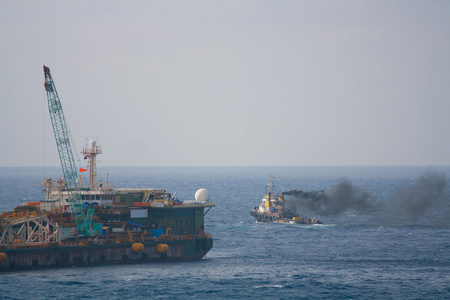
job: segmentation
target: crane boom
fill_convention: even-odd
[[[90,208],[86,211],[85,211],[82,199],[81,191],[77,181],[78,175],[71,146],[67,127],[61,103],[54,83],[49,68],[44,65],[45,84],[44,85],[47,93],[48,107],[60,159],[64,179],[69,196],[69,200],[71,205],[72,213],[76,222],[79,233],[88,236],[91,225],[94,211]]]

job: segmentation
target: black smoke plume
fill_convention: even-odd
[[[397,190],[393,195],[390,202],[389,216],[392,223],[414,223],[428,211],[437,201],[442,194],[446,184],[445,175],[437,172],[429,172],[422,175],[415,184],[404,189]]]
[[[287,201],[291,205],[292,209],[299,210],[297,209],[313,211],[322,216],[337,216],[348,210],[352,209],[360,213],[370,213],[377,209],[376,201],[375,197],[371,194],[354,186],[349,180],[345,179],[331,188],[328,192],[322,191],[317,191],[307,192],[299,190],[295,190],[283,192],[284,195],[289,197]]]
[[[293,190],[282,193],[291,209],[298,211],[300,213],[304,210],[316,213],[322,216],[336,217],[349,210],[355,211],[361,214],[372,215],[376,217],[377,223],[382,223],[388,225],[396,225],[417,224],[420,218],[425,215],[430,208],[438,203],[439,199],[449,200],[442,197],[446,183],[445,174],[436,172],[429,172],[422,174],[415,183],[405,188],[396,190],[389,201],[382,201],[383,205],[372,194],[354,186],[349,180],[345,179],[334,186],[328,191],[311,191]],[[448,224],[449,215],[445,211],[442,220],[432,220],[438,224]]]

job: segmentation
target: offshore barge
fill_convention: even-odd
[[[0,271],[8,271],[20,269],[84,266],[121,263],[195,260],[203,258],[213,245],[212,235],[205,233],[204,216],[215,204],[209,201],[209,191],[200,188],[195,195],[195,200],[182,202],[163,189],[133,188],[115,188],[106,181],[105,184],[97,182],[96,158],[103,150],[92,140],[83,150],[84,159],[88,159],[89,169],[76,170],[60,102],[49,69],[44,66],[45,82],[51,117],[64,177],[57,180],[47,179],[43,181],[45,200],[38,202],[28,202],[0,215]],[[88,171],[89,178],[87,186],[81,175],[83,171]]]
[[[258,223],[279,223],[298,224],[317,225],[324,223],[314,218],[302,217],[295,211],[286,207],[286,201],[284,197],[283,193],[279,194],[274,193],[274,186],[272,176],[270,176],[268,184],[266,186],[266,196],[262,200],[259,206],[255,206],[250,212],[251,216],[255,218]]]

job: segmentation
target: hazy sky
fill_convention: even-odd
[[[0,166],[58,166],[59,160],[47,108],[42,65],[49,66],[79,153],[87,140],[96,137],[104,152],[101,165],[116,166],[326,165],[450,165],[450,1],[375,0],[331,1],[205,1],[17,1],[1,0],[0,5],[0,133],[1,145]]]

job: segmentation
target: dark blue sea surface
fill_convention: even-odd
[[[109,173],[108,182],[116,187],[134,187],[163,188],[177,195],[180,200],[192,200],[198,188],[208,188],[216,205],[205,217],[206,231],[213,234],[214,246],[203,260],[190,262],[173,262],[25,271],[0,274],[0,299],[75,299],[82,298],[105,299],[383,299],[450,299],[450,187],[447,181],[450,174],[450,167],[163,167],[136,167],[130,168],[114,167],[100,169],[99,178],[105,181],[105,171]],[[306,211],[302,214],[320,219],[326,225],[257,224],[248,212],[262,200],[269,174],[274,175],[275,190],[279,192],[293,190],[330,190],[345,178],[361,191],[371,194],[378,207],[377,212],[362,213],[352,209],[346,210],[338,215],[322,216],[313,211]],[[25,201],[39,201],[44,197],[40,183],[44,176],[56,178],[62,175],[58,168],[0,168],[0,211],[10,210]],[[445,179],[446,187],[411,217],[404,218],[398,207],[393,211],[391,204],[402,190],[417,193],[417,184],[425,174],[437,174]]]

